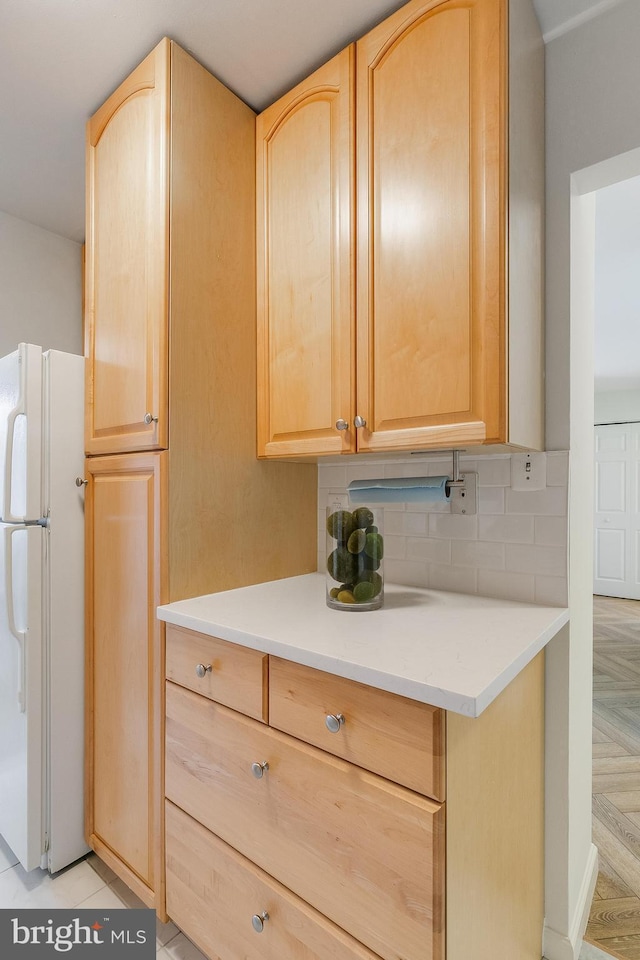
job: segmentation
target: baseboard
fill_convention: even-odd
[[[555,930],[545,924],[543,936],[543,951],[545,960],[578,960],[584,934],[587,924],[598,875],[598,852],[596,846],[591,844],[577,902],[573,920],[567,933],[563,933]]]

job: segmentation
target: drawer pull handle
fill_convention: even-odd
[[[262,933],[264,928],[264,924],[269,918],[268,912],[264,911],[259,915],[257,914],[253,915],[251,920],[253,928],[256,933]]]
[[[212,671],[212,665],[210,664],[205,666],[205,665],[199,662],[196,666],[195,671],[198,678],[204,678],[208,672]]]
[[[256,779],[261,779],[266,771],[269,769],[269,764],[267,760],[261,763],[256,761],[251,764],[251,771],[253,775]]]
[[[342,713],[326,715],[325,724],[328,730],[332,733],[337,733],[345,723],[345,717]]]

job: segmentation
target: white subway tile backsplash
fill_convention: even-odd
[[[434,589],[474,594],[477,593],[477,570],[472,567],[459,567],[436,564],[430,564],[428,570],[428,587]]]
[[[567,517],[534,517],[534,524],[535,534],[534,539],[536,544],[564,546],[566,544],[567,532]]]
[[[546,576],[535,576],[535,602],[542,604],[554,606],[566,606],[568,602],[568,587],[566,578]]]
[[[504,571],[498,572],[487,570],[478,570],[478,594],[506,599],[519,600],[525,602],[534,602],[535,594],[535,579],[533,575]]]
[[[452,565],[481,567],[493,570],[503,570],[505,566],[505,545],[501,543],[476,540],[474,541],[451,541],[451,561]]]
[[[566,577],[567,569],[566,549],[562,546],[547,546],[515,544],[508,543],[506,547],[506,568],[511,571],[546,576]]]
[[[506,489],[506,512],[510,514],[519,514],[549,516],[566,516],[567,510],[567,492],[566,487],[549,487],[539,491],[526,491],[522,492]]]
[[[402,560],[389,559],[384,562],[384,575],[386,581],[412,586],[427,587],[427,563],[418,561]]]
[[[569,455],[567,452],[549,452],[547,455],[547,486],[566,486],[568,482],[568,477]]]
[[[447,564],[451,563],[451,556],[452,544],[450,540],[444,539],[434,539],[426,537],[407,538],[406,542],[407,548],[406,555],[409,560],[423,560],[431,562]]]
[[[503,542],[514,542],[533,543],[535,517],[503,515],[505,516],[478,516],[478,533],[479,539]]]
[[[318,466],[318,487],[322,490],[330,489],[335,490],[340,490],[347,487],[347,466],[320,463]]]
[[[477,463],[477,470],[479,477],[479,482],[480,486],[509,486],[511,481],[511,461],[510,457],[501,458],[497,457],[494,459],[479,460]]]
[[[480,486],[478,489],[478,514],[484,514],[497,515],[504,514],[505,508],[505,489],[502,487]]]
[[[463,539],[468,540],[477,538],[477,517],[451,514],[429,514],[429,536],[453,539]]]
[[[407,558],[407,545],[409,541],[403,536],[393,536],[385,533],[384,538],[384,552],[385,560],[399,559],[400,560]]]
[[[519,492],[511,490],[511,455],[472,455],[460,457],[460,472],[477,471],[479,481],[478,516],[452,515],[450,502],[385,504],[384,526],[385,542],[385,578],[390,582],[556,605],[567,605],[567,565],[566,561],[568,452],[554,452],[547,454],[547,488],[541,491]],[[436,456],[400,456],[390,459],[350,458],[344,462],[320,464],[318,470],[318,570],[325,572],[325,506],[328,490],[345,493],[350,480],[361,479],[451,475],[452,459],[450,453]]]

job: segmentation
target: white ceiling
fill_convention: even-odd
[[[84,238],[84,131],[86,120],[157,42],[166,35],[176,40],[257,111],[400,5],[404,0],[0,0],[0,210],[77,241]],[[587,14],[596,13],[620,0],[534,0],[544,34],[553,36]]]

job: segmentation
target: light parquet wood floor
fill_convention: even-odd
[[[599,851],[599,874],[585,939],[613,956],[627,960],[640,960],[640,601],[594,597],[593,741],[593,836]]]

